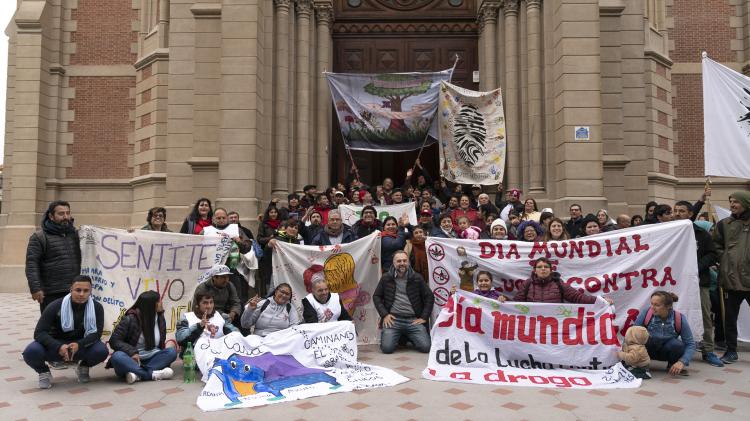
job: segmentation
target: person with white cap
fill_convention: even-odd
[[[491,223],[489,233],[490,231],[490,238],[497,240],[508,240],[508,235],[506,223],[501,218],[497,218]]]
[[[233,323],[242,312],[240,299],[233,284],[229,282],[231,271],[226,265],[218,264],[209,269],[210,274],[210,278],[196,286],[194,296],[205,295],[209,292],[214,298],[214,307],[228,322]],[[199,303],[193,302],[193,308],[197,308]]]

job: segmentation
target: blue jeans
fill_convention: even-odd
[[[652,337],[650,337],[646,345],[647,351],[651,359],[661,361],[667,361],[670,366],[677,362],[683,356],[686,346],[679,338],[671,338],[665,341],[661,341]]]
[[[405,335],[414,345],[419,352],[426,353],[430,352],[431,342],[427,328],[427,324],[411,324],[415,318],[395,318],[392,327],[389,328],[383,327],[381,335],[381,343],[380,345],[382,353],[389,354],[394,352],[402,335]]]
[[[34,341],[26,347],[23,353],[23,357],[25,362],[38,373],[42,373],[49,372],[49,368],[44,361],[55,362],[64,361],[59,354],[59,349],[54,349],[46,348],[39,342]],[[73,357],[73,361],[80,361],[83,366],[92,367],[104,361],[109,354],[107,347],[103,342],[97,341],[91,346],[79,349]]]
[[[132,372],[138,376],[141,380],[152,380],[152,371],[159,370],[168,367],[176,360],[177,354],[176,349],[171,347],[161,350],[148,359],[141,359],[140,365],[126,353],[121,351],[115,351],[112,355],[110,360],[117,376],[123,379],[128,372]]]

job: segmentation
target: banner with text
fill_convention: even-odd
[[[458,291],[441,310],[432,328],[432,343],[427,366],[423,372],[425,379],[487,384],[568,388],[620,388],[639,387],[640,381],[619,364],[617,352],[620,348],[613,309],[601,298],[594,304],[503,303],[464,291]]]
[[[374,206],[376,210],[378,219],[382,222],[383,220],[389,216],[394,216],[398,221],[405,213],[409,218],[409,223],[415,227],[418,223],[415,202],[409,202],[400,204],[380,206]],[[344,223],[350,226],[354,225],[361,217],[363,206],[349,205],[339,205],[338,209],[341,213],[342,219]]]
[[[143,291],[153,290],[159,293],[164,307],[168,333],[172,333],[183,312],[190,311],[189,306],[195,286],[203,280],[203,276],[214,264],[223,262],[231,246],[231,240],[226,237],[193,235],[141,230],[137,230],[131,233],[121,229],[82,226],[79,231],[82,262],[81,273],[93,278],[92,297],[103,305],[105,318],[104,334],[109,335],[121,317]]]
[[[301,319],[302,299],[311,291],[313,280],[320,278],[325,279],[331,292],[335,292],[339,294],[345,308],[352,317],[356,327],[359,343],[379,343],[379,336],[377,326],[378,314],[372,301],[372,296],[379,281],[381,271],[380,267],[381,249],[380,233],[377,231],[351,243],[332,246],[306,246],[278,242],[273,252],[273,286],[286,282],[290,284],[293,292],[292,301],[300,313]]]
[[[531,275],[533,264],[539,257],[547,257],[552,261],[554,270],[560,273],[565,283],[593,295],[605,295],[613,298],[616,311],[615,323],[621,336],[636,319],[640,311],[648,306],[651,293],[657,290],[672,291],[680,297],[674,307],[687,316],[695,338],[703,333],[699,293],[696,244],[691,221],[676,221],[614,231],[578,239],[545,243],[489,240],[460,240],[429,237],[426,242],[431,288],[435,295],[435,317],[447,300],[452,285],[464,290],[473,290],[476,274],[481,270],[487,270],[493,274],[493,287],[510,299]]]
[[[259,406],[354,390],[391,386],[410,380],[386,368],[359,363],[354,325],[348,321],[299,325],[261,337],[254,335],[245,337],[235,332],[215,340],[204,336],[196,343],[195,354],[206,383],[197,400],[198,407],[205,411]]]

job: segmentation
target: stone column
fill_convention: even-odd
[[[542,137],[544,130],[542,115],[542,88],[541,65],[542,60],[541,41],[541,0],[527,0],[527,38],[528,52],[527,61],[528,83],[528,103],[529,137],[531,149],[531,173],[529,194],[534,195],[544,192],[543,179],[543,148]]]
[[[314,5],[317,28],[317,82],[316,139],[316,183],[321,186],[327,186],[330,181],[329,168],[330,162],[329,155],[330,133],[329,126],[331,119],[331,100],[329,88],[323,71],[332,71],[330,54],[332,41],[330,32],[333,19],[333,9],[331,3],[327,1],[315,1]]]
[[[308,143],[310,138],[309,133],[310,123],[309,119],[310,95],[309,65],[310,57],[310,19],[312,11],[312,0],[297,0],[296,6],[297,18],[296,67],[296,116],[295,163],[296,169],[295,189],[300,189],[310,181],[308,177],[309,147]]]
[[[483,2],[479,10],[480,25],[483,29],[482,34],[484,40],[483,44],[484,64],[482,71],[480,72],[482,83],[482,89],[488,91],[497,88],[497,80],[496,75],[497,63],[496,50],[493,41],[496,37],[496,28],[498,16],[499,3],[495,2]]]
[[[273,160],[274,174],[272,180],[272,195],[280,197],[285,199],[288,189],[288,172],[289,131],[287,95],[289,94],[289,16],[291,0],[274,0],[275,22],[276,33],[274,83],[275,88],[274,109],[274,133]]]
[[[504,4],[505,46],[505,107],[508,167],[507,172],[508,188],[520,188],[522,182],[521,171],[522,167],[521,156],[521,146],[519,112],[519,98],[518,39],[517,35],[518,25],[519,0],[506,0]]]

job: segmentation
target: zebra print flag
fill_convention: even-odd
[[[439,122],[441,173],[444,178],[455,183],[488,185],[497,184],[503,179],[506,146],[504,113],[500,88],[489,92],[479,92],[468,90],[446,82],[441,82],[438,116]]]

